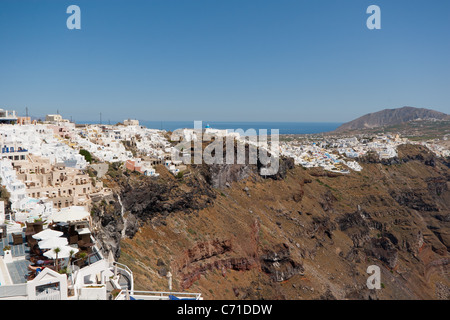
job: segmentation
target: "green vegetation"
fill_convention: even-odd
[[[184,175],[184,171],[181,171],[177,173],[176,177],[178,180],[182,180]]]
[[[93,159],[92,156],[89,151],[85,150],[86,149],[81,149],[79,153],[84,156],[85,160],[90,163],[92,163]]]
[[[316,181],[321,185],[326,187],[331,190],[336,191],[336,190],[327,184],[323,182],[319,179],[317,177]]]
[[[121,164],[119,162],[109,163],[107,174],[113,178],[114,178],[118,177],[120,173],[119,171]]]
[[[5,211],[10,205],[9,201],[10,195],[10,194],[4,186],[0,186],[0,201],[4,201],[5,205]]]
[[[438,138],[440,138],[436,135],[425,135],[421,136],[409,136],[405,137],[412,141],[423,141],[432,140]]]

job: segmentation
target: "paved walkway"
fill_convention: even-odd
[[[0,255],[3,256],[4,254],[3,248],[6,246],[11,246],[12,256],[14,261],[6,264],[7,269],[13,283],[14,284],[19,284],[26,283],[26,277],[29,273],[28,266],[32,263],[28,260],[26,260],[27,255],[29,257],[30,249],[25,241],[24,233],[22,233],[24,243],[17,245],[13,245],[13,238],[11,233],[9,233],[6,238],[0,239]]]
[[[30,251],[29,247],[26,245],[25,238],[24,239],[24,243],[19,245],[13,245],[13,239],[12,234],[8,234],[7,237],[0,240],[0,255],[3,256],[4,254],[3,249],[6,245],[11,247],[12,255],[14,257],[19,257],[29,255]],[[24,233],[22,233],[22,234],[24,238]]]
[[[30,261],[23,259],[19,259],[21,260],[16,260],[11,263],[8,263],[7,266],[9,273],[13,283],[16,284],[26,283],[27,281],[26,277],[30,271],[27,267],[31,264]]]

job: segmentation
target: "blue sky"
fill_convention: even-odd
[[[422,107],[450,113],[450,1],[396,0],[171,0],[91,0],[87,1],[43,0],[0,0],[0,108],[14,109],[23,115],[27,106],[31,115],[40,116],[58,111],[65,117],[77,120],[98,120],[100,111],[104,120],[118,121],[127,118],[146,120],[273,121],[314,121],[345,122],[367,113],[389,108],[408,106]],[[81,30],[67,30],[67,7],[73,3],[81,8]],[[381,30],[368,30],[366,8],[373,3],[381,8]]]

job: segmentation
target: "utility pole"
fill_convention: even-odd
[[[100,126],[102,123],[102,114],[100,111]]]

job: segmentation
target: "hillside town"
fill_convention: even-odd
[[[100,167],[113,163],[120,163],[124,169],[140,173],[147,176],[158,177],[160,173],[155,169],[156,165],[161,165],[175,176],[187,169],[186,163],[174,158],[174,153],[178,151],[171,140],[194,142],[199,137],[231,137],[240,143],[247,143],[274,152],[264,139],[255,140],[256,135],[251,137],[240,135],[239,131],[214,129],[209,126],[199,129],[185,128],[175,131],[170,138],[166,131],[148,128],[139,125],[139,120],[127,119],[115,125],[86,124],[81,125],[71,122],[58,114],[47,115],[44,121],[31,121],[29,117],[17,117],[15,111],[2,111],[0,137],[1,150],[0,173],[3,185],[10,194],[11,210],[36,211],[37,204],[44,203],[56,210],[73,206],[82,206],[89,212],[91,195],[106,192],[100,178],[89,176],[86,169],[93,168],[98,172]],[[448,157],[450,152],[444,145],[431,142],[423,142],[411,141],[396,134],[350,137],[317,135],[279,141],[279,155],[294,158],[295,164],[306,168],[319,167],[332,172],[344,173],[363,170],[363,166],[357,160],[370,152],[382,159],[397,157],[397,146],[407,143],[421,144],[440,157]],[[26,213],[17,215],[26,218]]]
[[[0,204],[0,298],[20,297],[24,299],[51,299],[55,297],[67,299],[106,299],[110,291],[120,290],[119,299],[130,299],[130,293],[137,297],[133,292],[132,273],[126,266],[119,265],[111,256],[107,256],[91,233],[91,218],[92,198],[110,193],[100,180],[111,164],[118,164],[124,170],[156,178],[162,173],[157,170],[166,170],[176,176],[187,170],[187,163],[173,158],[174,151],[184,153],[188,150],[177,150],[172,141],[195,141],[204,135],[217,138],[230,137],[243,144],[247,143],[272,152],[271,143],[242,135],[238,132],[211,128],[186,128],[178,130],[169,137],[169,132],[141,126],[138,120],[128,119],[115,125],[85,124],[76,124],[57,114],[47,115],[44,121],[32,120],[28,117],[18,117],[15,111],[0,110],[0,141],[1,147],[0,170],[1,185],[7,196]],[[364,165],[357,160],[370,152],[382,159],[397,157],[397,146],[407,143],[422,144],[441,158],[450,156],[448,148],[432,141],[423,142],[411,141],[406,138],[391,134],[366,137],[310,136],[297,139],[285,139],[279,142],[279,155],[294,158],[295,164],[305,168],[320,167],[328,171],[345,174],[364,170]],[[56,272],[53,251],[48,249],[60,248],[61,243],[64,249],[59,258],[66,258],[65,273]],[[40,273],[32,272],[38,261],[46,264],[47,268]],[[54,277],[58,284],[54,287],[42,286],[49,277]],[[56,233],[57,237],[34,237],[44,231]],[[54,245],[47,247],[38,245],[43,241],[51,238]],[[143,299],[156,298],[149,292]],[[99,286],[99,290],[87,290],[93,285]],[[166,300],[170,296],[158,295]],[[74,255],[83,251],[84,256]],[[202,298],[197,293],[193,298]]]
[[[314,136],[299,140],[295,139],[281,142],[280,151],[282,155],[293,158],[296,164],[307,168],[316,167],[320,167],[328,171],[343,173],[348,173],[351,171],[359,171],[363,170],[362,164],[358,163],[358,159],[370,153],[374,154],[380,159],[390,159],[398,156],[397,147],[403,144],[418,144],[426,147],[438,157],[450,157],[450,150],[445,146],[434,141],[412,141],[397,134],[393,135],[388,134],[386,135],[377,135],[366,137]]]
[[[1,190],[0,213],[0,300],[155,300],[202,299],[201,294],[171,291],[170,278],[167,292],[134,291],[133,272],[127,266],[117,262],[110,251],[105,251],[95,237],[91,214],[92,198],[112,193],[109,189],[104,187],[101,178],[110,163],[121,163],[128,170],[149,176],[158,176],[154,168],[154,164],[163,164],[170,156],[170,144],[159,131],[140,127],[137,120],[127,120],[117,126],[84,125],[78,126],[56,114],[46,116],[45,121],[33,121],[28,117],[18,117],[15,111],[0,110],[0,142],[1,146],[0,169]],[[180,168],[167,164],[167,169],[176,174]]]

